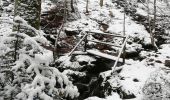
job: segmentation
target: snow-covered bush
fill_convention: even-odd
[[[102,80],[101,86],[103,89],[103,91],[102,91],[105,97],[111,95],[113,91],[114,92],[117,92],[117,94],[120,89],[122,85],[120,83],[120,77],[117,73],[113,73],[113,75],[110,75],[110,72],[112,71],[107,71],[102,73],[101,72],[100,77],[101,77],[103,81]]]
[[[60,65],[59,68],[66,69],[79,70],[83,68],[85,66],[93,66],[95,65],[91,63],[96,61],[97,60],[92,57],[84,55],[77,55],[79,56],[72,57],[68,56],[64,56],[60,57],[57,61]]]
[[[156,72],[151,73],[150,77],[148,78],[143,88],[144,100],[169,100],[170,96],[170,76],[169,71],[160,69],[158,70],[154,71]]]
[[[16,60],[13,65],[10,66],[8,70],[8,71],[13,74],[11,76],[11,80],[6,83],[0,95],[3,95],[5,100],[7,99],[24,100],[32,100],[36,99],[47,100],[51,100],[69,96],[69,97],[73,98],[78,96],[79,95],[77,87],[75,87],[65,74],[60,72],[59,70],[53,67],[48,66],[53,60],[53,53],[50,51],[45,49],[40,45],[43,44],[48,44],[47,40],[43,37],[40,31],[39,31],[27,24],[28,23],[18,16],[16,17],[15,17],[14,21],[20,22],[20,27],[21,25],[33,30],[35,32],[36,36],[31,37],[28,35],[24,33],[20,33],[20,31],[18,30],[10,33],[6,36],[4,36],[3,40],[0,41],[1,47],[5,45],[7,46],[6,49],[0,49],[5,53],[4,56],[10,56],[6,58],[11,59],[12,59],[15,53],[12,53],[12,55],[5,55],[11,52],[17,52],[17,55]],[[15,26],[18,26],[18,23],[14,22]],[[16,44],[17,39],[18,43]]]
[[[118,94],[116,93],[112,93],[112,95],[105,98],[106,99],[95,97],[90,97],[84,100],[122,100]]]

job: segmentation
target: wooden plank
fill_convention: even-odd
[[[120,48],[121,48],[121,46],[113,44],[114,43],[107,42],[109,43],[105,42],[104,42],[96,40],[87,40],[89,41],[99,43],[109,45],[114,46]]]
[[[108,35],[116,37],[126,38],[126,36],[118,35],[107,33],[103,33],[95,32],[85,31],[88,32],[90,34],[97,34]]]
[[[112,60],[116,60],[117,57],[104,53],[101,52],[97,50],[87,50],[87,53],[101,57],[106,58]],[[122,58],[121,57],[121,59],[122,59]]]
[[[87,53],[88,52],[79,51],[75,51],[71,54],[74,55],[86,55]]]

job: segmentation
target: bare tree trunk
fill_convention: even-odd
[[[66,8],[68,8],[67,4],[67,0],[65,0],[64,3],[64,22],[66,22],[68,13],[68,9]]]
[[[157,11],[156,6],[156,0],[154,0],[154,16],[153,29],[153,33],[155,33],[156,23],[156,9]]]
[[[54,64],[55,62],[55,61],[58,57],[58,50],[57,52],[58,48],[58,43],[60,36],[60,34],[64,26],[64,22],[65,24],[67,20],[67,0],[65,0],[64,3],[64,8],[65,6],[64,11],[64,19],[62,24],[59,30],[59,32],[57,32],[57,38],[56,36],[54,47],[53,54]]]
[[[151,38],[151,42],[154,47],[154,39],[151,27],[151,23],[150,16],[150,11],[149,4],[150,0],[147,0],[147,8],[148,12],[147,10],[148,14],[148,19],[149,27],[149,31]]]
[[[58,57],[58,50],[57,52],[58,48],[58,43],[60,36],[60,34],[63,28],[64,24],[64,22],[63,22],[60,28],[56,38],[53,52],[54,64],[55,62],[55,61]]]
[[[125,7],[124,9],[124,16],[123,29],[123,34],[125,37],[126,31],[126,18]],[[123,63],[125,63],[126,51],[125,53],[126,49],[126,44],[125,47],[123,50]],[[125,41],[125,40],[126,39],[122,40]]]
[[[103,0],[100,0],[100,5],[102,8],[103,4]]]
[[[157,49],[158,51],[158,48],[154,40],[154,35],[152,34],[155,34],[156,24],[156,10],[157,12],[156,5],[156,0],[154,0],[154,16],[153,29],[151,32],[152,37],[151,35],[152,40],[151,38],[151,40],[152,44],[156,51]]]
[[[13,45],[15,45],[14,52],[14,61],[16,61],[17,60],[18,52],[17,52],[19,44],[19,37],[18,37],[20,26],[20,22],[19,25],[17,27],[17,31],[15,44]]]
[[[87,0],[86,5],[86,13],[89,13],[88,8],[89,0]]]
[[[74,4],[73,0],[71,0],[71,12],[75,12],[74,5],[72,4]]]

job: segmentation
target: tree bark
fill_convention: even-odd
[[[151,37],[152,39],[151,40],[152,44],[155,49],[156,52],[158,49],[157,45],[156,44],[154,39],[154,35],[156,30],[155,31],[156,27],[156,18],[157,16],[156,15],[157,11],[156,0],[154,0],[154,16],[153,29],[151,33],[152,36]]]
[[[103,4],[103,0],[100,0],[100,5],[102,8]]]
[[[40,22],[41,6],[41,0],[15,0],[15,3],[14,16],[19,16],[21,17],[29,23],[27,24],[29,24],[33,27],[38,30],[40,27]],[[31,35],[33,35],[32,33]]]
[[[86,5],[86,13],[89,13],[88,8],[88,6],[89,0],[87,0]]]
[[[73,0],[71,0],[71,12],[75,12],[74,5],[72,4],[74,4]]]

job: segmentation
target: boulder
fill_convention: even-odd
[[[165,66],[170,67],[170,60],[165,60]]]

